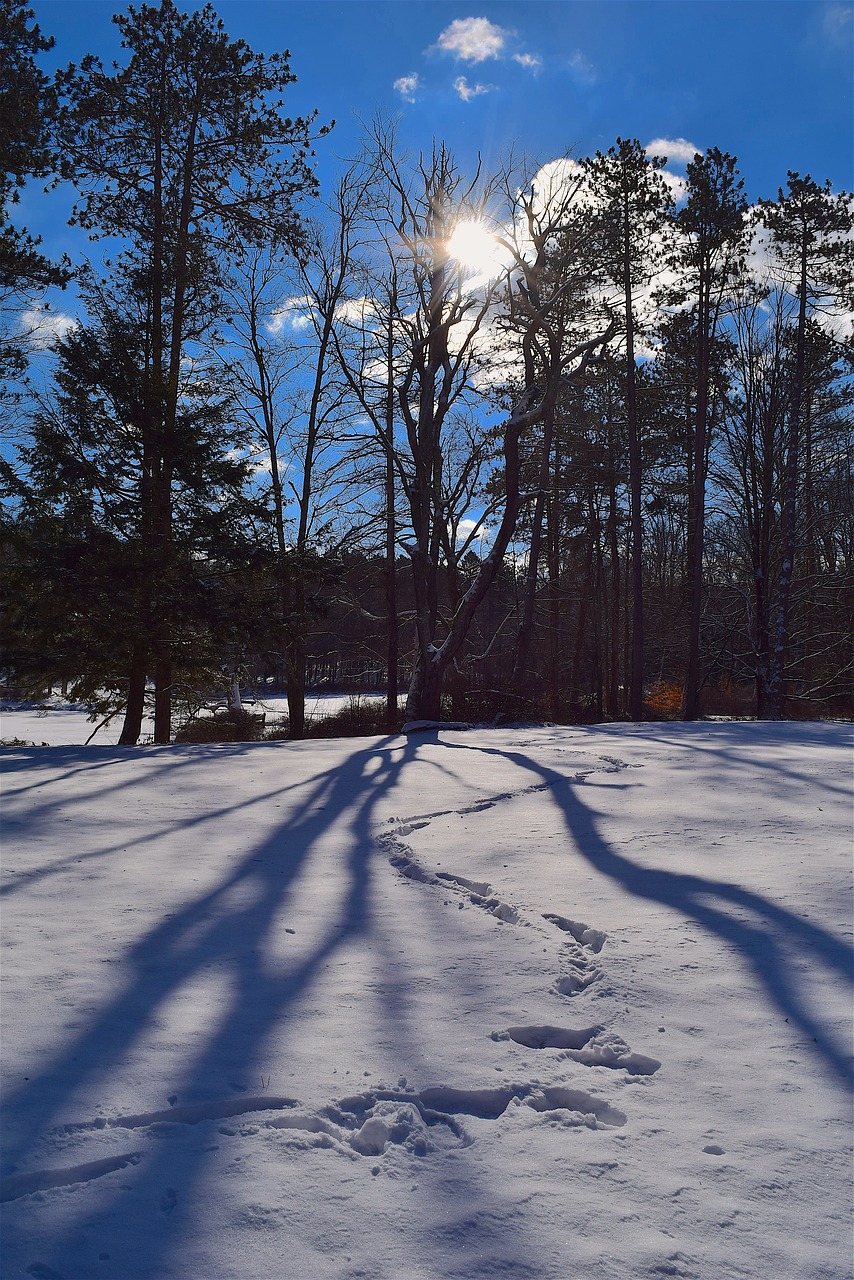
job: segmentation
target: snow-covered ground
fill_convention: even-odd
[[[91,739],[93,745],[116,745],[122,729],[122,717],[118,716],[105,723],[89,719],[83,707],[65,702],[60,697],[54,696],[38,706],[21,704],[0,704],[0,738],[20,740],[46,746],[84,745]],[[307,693],[306,698],[306,718],[309,723],[325,718],[349,707],[355,703],[385,702],[385,694],[372,692],[349,694]],[[266,712],[268,725],[287,714],[288,707],[286,695],[268,695],[246,702],[247,710]],[[142,743],[153,738],[153,719],[147,716],[143,721]]]
[[[674,1276],[713,1280],[851,1280],[851,733],[849,725],[714,724],[446,731],[391,738],[125,749],[98,745],[4,750],[3,930],[3,1280],[498,1280],[628,1280]]]

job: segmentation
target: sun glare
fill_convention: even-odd
[[[472,220],[463,220],[458,223],[447,243],[447,249],[449,256],[465,267],[479,274],[492,277],[500,272],[501,266],[499,247],[493,234],[479,222]]]

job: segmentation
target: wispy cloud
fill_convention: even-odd
[[[575,50],[568,60],[569,67],[576,81],[582,84],[587,85],[594,83],[597,78],[596,69],[580,50]]]
[[[823,6],[822,19],[822,29],[826,37],[833,43],[849,42],[854,22],[854,7],[849,3],[830,3]]]
[[[695,154],[700,153],[701,149],[682,137],[675,139],[657,138],[646,144],[645,151],[648,156],[661,156],[666,157],[669,163],[686,164],[694,159]]]
[[[477,83],[471,86],[465,76],[459,76],[454,82],[454,88],[459,96],[463,101],[468,102],[474,98],[489,92],[492,86]]]
[[[514,53],[512,56],[513,60],[523,67],[535,73],[542,67],[542,58],[537,55],[526,53]]]
[[[399,77],[394,83],[393,87],[405,101],[412,103],[416,101],[416,93],[420,86],[419,77],[415,72],[407,75]]]
[[[462,19],[456,19],[439,34],[438,47],[444,52],[449,53],[457,59],[473,64],[500,57],[504,51],[505,45],[511,33],[484,17],[474,17]]]

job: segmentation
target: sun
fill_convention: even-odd
[[[499,246],[494,235],[480,222],[473,220],[461,220],[455,227],[447,242],[447,251],[449,256],[462,266],[487,277],[498,275],[502,268]]]

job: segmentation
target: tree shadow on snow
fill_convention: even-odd
[[[372,928],[373,861],[384,856],[376,844],[378,803],[386,798],[419,752],[416,741],[391,737],[344,756],[333,752],[330,766],[301,781],[269,785],[246,800],[246,813],[300,786],[304,793],[297,804],[289,802],[287,821],[234,861],[231,872],[212,888],[166,913],[123,955],[113,983],[116,994],[70,1041],[66,1041],[40,1075],[5,1093],[4,1174],[30,1170],[41,1158],[32,1154],[53,1126],[71,1120],[94,1121],[96,1117],[68,1115],[81,1091],[93,1092],[155,1032],[159,1012],[191,983],[215,972],[228,989],[217,1024],[203,1027],[196,1051],[182,1062],[182,1078],[166,1082],[180,1097],[222,1099],[232,1081],[257,1079],[270,1040],[305,1004],[305,996],[332,958],[361,939],[377,940]],[[138,1166],[97,1184],[96,1200],[82,1194],[77,1217],[71,1199],[66,1202],[62,1229],[30,1233],[26,1245],[40,1261],[41,1273],[77,1280],[103,1272],[97,1264],[79,1271],[81,1225],[89,1242],[114,1232],[123,1214],[154,1226],[132,1230],[132,1255],[110,1261],[110,1280],[140,1280],[181,1273],[182,1212],[169,1217],[161,1198],[174,1182],[184,1196],[208,1174],[211,1160],[200,1141],[180,1144],[154,1143]],[[323,836],[343,816],[345,835],[338,866],[340,886],[333,909],[313,926],[310,942],[290,965],[271,965],[264,957],[274,931],[281,930]],[[404,975],[395,956],[385,955],[384,1009],[403,1038],[407,1006]],[[156,810],[157,777],[176,765],[175,753],[161,751],[142,780]],[[113,791],[108,766],[117,753],[112,749],[96,753],[91,767],[105,771],[105,792]],[[264,747],[272,764],[285,771],[289,752]],[[64,761],[68,774],[85,767],[74,750]],[[467,1171],[473,1185],[488,1175],[474,1165]],[[533,1260],[535,1246],[519,1243],[518,1255]],[[208,761],[211,753],[196,749],[187,759]],[[140,1139],[129,1131],[126,1148],[140,1147]],[[106,857],[120,847],[110,842],[97,856]],[[244,749],[236,744],[222,754],[232,758]],[[187,1213],[201,1211],[198,1202],[185,1202]],[[148,838],[167,834],[166,822]],[[204,827],[188,837],[204,839]],[[173,834],[186,826],[176,820]],[[6,1246],[17,1244],[9,1232]]]
[[[588,783],[567,777],[521,752],[492,748],[470,747],[460,741],[456,747],[511,761],[522,771],[548,784],[549,794],[558,807],[575,850],[597,871],[633,896],[675,909],[738,950],[769,998],[794,1029],[798,1027],[828,1070],[849,1089],[854,1081],[854,1066],[848,1046],[839,1043],[803,994],[796,981],[797,961],[832,971],[850,985],[854,976],[854,949],[839,937],[771,900],[737,884],[701,876],[640,866],[610,846],[599,831],[595,811],[583,800],[582,789]]]

